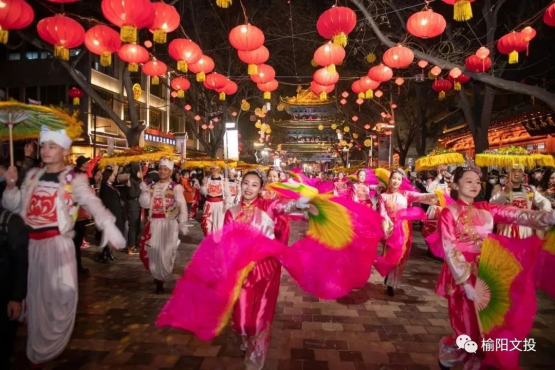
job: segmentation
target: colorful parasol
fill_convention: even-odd
[[[13,141],[38,138],[43,125],[53,130],[65,129],[66,132],[71,139],[78,138],[82,132],[82,124],[77,117],[77,111],[73,116],[59,108],[25,104],[14,101],[9,102],[0,102],[0,140],[9,140],[10,144],[10,152],[11,164],[13,167]]]
[[[434,170],[440,165],[461,165],[466,162],[464,158],[461,154],[454,151],[440,148],[436,148],[426,156],[420,158],[416,161],[415,166],[416,171],[423,171]]]
[[[105,156],[99,160],[99,166],[103,168],[107,166],[116,164],[122,166],[132,162],[149,161],[158,161],[165,157],[171,157],[174,151],[173,147],[169,146],[155,147],[145,146],[143,147],[135,147],[129,148],[123,151],[110,156]]]
[[[504,148],[494,151],[488,151],[476,155],[475,165],[482,167],[489,167],[494,166],[504,168],[512,168],[516,165],[519,165],[525,168],[530,169],[540,166],[555,167],[555,161],[553,156],[531,152],[521,147],[509,146],[511,147]]]

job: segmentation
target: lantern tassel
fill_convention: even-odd
[[[232,4],[232,0],[216,0],[216,5],[220,7],[225,9],[230,7],[229,6]]]
[[[359,100],[360,99],[364,99],[365,98],[365,94],[364,92],[360,92],[358,95]]]
[[[333,42],[335,45],[339,45],[344,47],[347,45],[347,41],[348,39],[346,34],[342,32],[334,36],[333,37]]]
[[[461,83],[459,82],[455,82],[454,85],[454,90],[457,91],[461,91]]]
[[[8,36],[9,32],[8,30],[4,30],[0,28],[0,44],[6,44],[8,40]]]
[[[264,91],[263,98],[266,100],[270,100],[271,98],[271,92],[267,91],[265,93]]]
[[[109,52],[103,52],[100,58],[100,62],[101,66],[106,67],[110,66],[112,62],[112,54]]]
[[[199,82],[204,82],[205,80],[205,74],[204,72],[200,72],[196,74],[196,81]]]
[[[323,101],[327,100],[327,93],[325,92],[321,92],[319,95],[320,100]]]
[[[326,67],[328,72],[331,73],[335,73],[336,71],[336,66],[333,64],[330,65]]]
[[[319,66],[317,62],[313,59],[311,61],[311,66],[313,67],[317,67]]]
[[[80,103],[80,99],[79,97],[75,97],[74,99],[73,97],[73,105],[79,105]]]
[[[365,94],[365,99],[373,99],[374,96],[373,91],[374,90],[369,89],[371,90],[367,90]]]
[[[454,3],[454,20],[459,21],[466,21],[472,18],[473,17],[472,8],[469,0],[460,0]]]
[[[66,47],[59,45],[55,45],[54,53],[54,57],[57,57],[62,60],[67,61],[69,60],[69,49],[66,48]]]
[[[439,100],[443,100],[446,96],[446,95],[445,91],[441,91],[439,94]]]
[[[185,96],[185,91],[183,90],[178,90],[177,93],[177,97],[182,98],[186,97]]]
[[[177,62],[177,69],[180,71],[185,73],[188,72],[188,63],[186,61],[182,60],[181,60]]]
[[[513,52],[509,53],[509,64],[517,64],[519,60],[519,53],[516,51],[511,51]]]
[[[128,66],[128,70],[131,72],[137,72],[139,71],[139,67],[138,64],[134,63],[129,63]]]
[[[255,64],[248,64],[248,75],[252,76],[253,75],[257,75],[258,73],[258,66]]]
[[[226,94],[225,92],[221,92],[219,95],[219,100],[224,101],[226,100]]]
[[[152,84],[155,85],[159,85],[159,76],[153,76],[151,80]]]
[[[154,31],[153,40],[155,43],[164,44],[167,42],[167,33],[162,29],[157,29]]]
[[[136,27],[132,26],[122,26],[120,32],[120,37],[121,41],[126,42],[133,43],[137,41],[137,31]]]

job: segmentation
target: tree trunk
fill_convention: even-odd
[[[400,149],[399,152],[399,166],[405,166],[407,154],[408,154],[408,148],[409,150],[408,146],[405,150]]]

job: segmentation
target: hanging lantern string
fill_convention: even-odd
[[[247,14],[246,9],[242,1],[243,0],[239,0],[239,2],[242,8],[243,14],[245,19],[245,23],[248,24],[248,18]]]

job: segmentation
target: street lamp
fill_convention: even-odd
[[[342,150],[345,154],[346,152],[346,162],[347,168],[350,168],[349,159],[349,149],[346,145]]]

